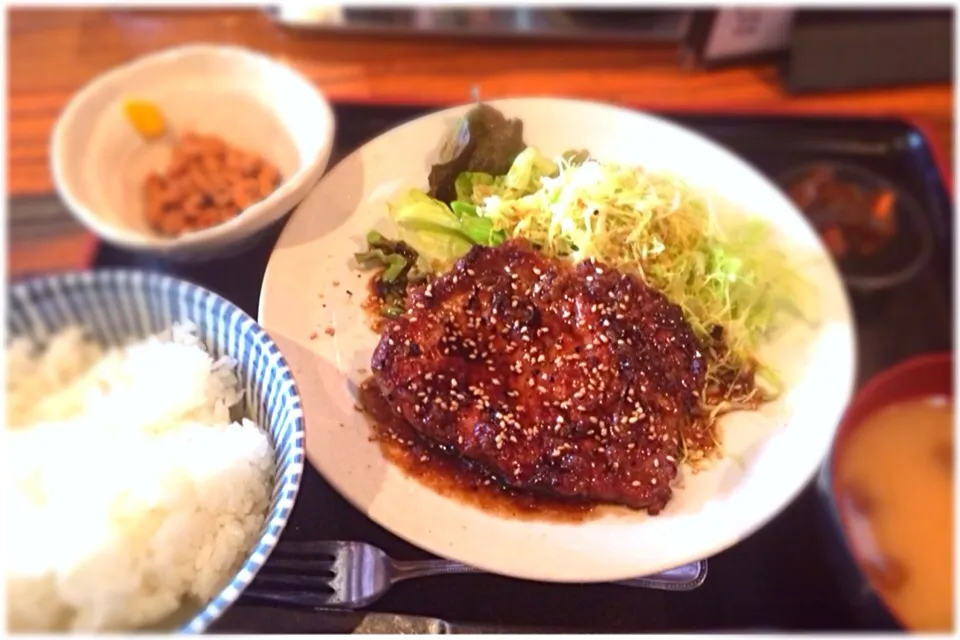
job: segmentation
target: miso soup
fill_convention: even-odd
[[[954,546],[953,493],[954,426],[952,401],[942,398],[924,398],[895,404],[868,416],[850,435],[838,452],[835,483],[840,514],[851,546],[869,580],[888,607],[907,629],[919,631],[949,631],[953,629],[953,550]]]

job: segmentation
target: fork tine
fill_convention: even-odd
[[[265,571],[281,569],[290,570],[302,573],[326,573],[332,576],[334,573],[334,560],[314,560],[304,557],[296,557],[271,555],[270,559],[262,566],[261,571]]]
[[[267,586],[271,585],[300,587],[309,590],[310,593],[316,593],[317,589],[331,592],[334,590],[330,582],[332,578],[297,574],[288,574],[262,573],[257,575],[254,584],[257,586]]]
[[[263,591],[256,589],[247,589],[241,594],[245,597],[298,606],[309,607],[325,607],[330,605],[333,594],[322,594],[299,592],[277,592]]]
[[[345,549],[345,543],[337,541],[282,541],[277,544],[274,552],[280,552],[285,554],[300,555],[324,555],[332,557],[336,557],[341,550]]]

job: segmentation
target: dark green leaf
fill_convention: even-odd
[[[388,254],[380,249],[371,249],[365,252],[354,254],[358,263],[369,265],[383,266],[386,268],[380,276],[380,279],[385,282],[392,282],[400,276],[408,265],[408,261],[403,255],[397,254]]]
[[[522,122],[517,119],[510,120],[490,105],[480,104],[468,113],[463,124],[454,134],[455,143],[447,146],[447,155],[450,159],[433,166],[429,176],[430,196],[447,203],[457,200],[455,183],[459,175],[465,172],[481,172],[496,176],[506,174],[517,155],[525,148]]]
[[[403,272],[407,265],[406,259],[399,255],[394,255],[389,257],[389,265],[380,275],[381,280],[390,283],[397,279]]]

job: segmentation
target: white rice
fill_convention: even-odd
[[[75,328],[56,335],[42,352],[23,340],[8,345],[6,446],[10,465],[7,502],[7,594],[8,628],[19,631],[95,631],[135,629],[163,621],[189,601],[196,606],[211,599],[233,574],[256,541],[270,501],[275,456],[266,434],[249,419],[231,423],[230,410],[242,397],[230,360],[216,362],[201,347],[191,326],[179,326],[166,335],[105,352]]]

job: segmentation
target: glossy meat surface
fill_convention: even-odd
[[[697,342],[678,307],[637,279],[587,261],[575,266],[545,258],[522,241],[510,241],[496,248],[475,248],[449,272],[411,293],[406,314],[388,324],[371,361],[376,383],[392,408],[424,438],[479,465],[513,488],[557,496],[620,504],[657,513],[668,503],[682,450],[680,430],[696,407],[704,382],[705,365]]]

